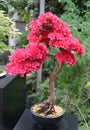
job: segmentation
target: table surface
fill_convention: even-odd
[[[6,74],[6,75],[2,77],[0,77],[0,89],[2,89],[16,77],[17,76],[12,76],[7,73]],[[0,66],[0,68],[5,69],[5,66]]]
[[[29,109],[26,109],[17,123],[13,130],[47,130],[45,129],[40,127],[34,122],[33,118]],[[76,115],[70,114],[65,114],[65,115],[60,123],[57,127],[53,128],[46,129],[49,130],[78,130],[78,120]]]

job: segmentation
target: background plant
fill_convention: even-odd
[[[0,10],[0,52],[3,52],[9,49],[9,47],[7,45],[7,39],[9,35],[14,35],[15,33],[13,28],[12,27],[12,22],[10,18],[8,17],[6,17],[8,16],[4,14],[4,11]],[[5,45],[5,43],[6,43],[6,44]]]

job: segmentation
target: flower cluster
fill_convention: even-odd
[[[75,65],[76,63],[76,61],[72,52],[73,51],[74,51],[79,55],[80,55],[84,54],[85,50],[83,45],[81,45],[78,39],[72,36],[71,32],[67,24],[65,23],[61,20],[55,15],[50,12],[46,12],[48,13],[42,14],[36,19],[31,21],[30,24],[29,28],[30,32],[30,33],[27,37],[28,40],[34,42],[44,42],[47,46],[59,48],[60,52],[59,54],[56,54],[56,58],[59,63],[67,62],[68,63],[71,65]],[[61,50],[65,49],[64,50],[64,51]],[[62,54],[64,53],[65,55]],[[66,61],[69,60],[68,62]],[[70,54],[70,58],[69,57]],[[69,59],[67,59],[68,57]]]
[[[60,63],[65,63],[66,62],[70,64],[71,65],[75,65],[76,63],[76,61],[73,55],[70,50],[62,50],[62,51],[57,53],[56,56],[57,61]]]
[[[33,42],[45,42],[46,44],[50,44],[49,43],[51,39],[49,35],[52,34],[54,35],[55,32],[59,33],[60,35],[61,33],[61,36],[67,36],[71,35],[70,29],[68,28],[67,24],[62,21],[55,15],[50,12],[46,12],[48,13],[42,14],[36,19],[31,21],[30,24],[29,28],[30,32],[30,33],[27,37],[27,39]],[[58,37],[60,38],[60,36]]]
[[[37,71],[40,67],[43,62],[48,58],[46,54],[47,54],[48,50],[46,46],[45,45],[41,43],[40,44],[34,43],[30,43],[32,44],[28,44],[24,49],[16,49],[10,57],[9,60],[10,61],[6,66],[6,70],[8,70],[9,74],[14,75],[19,74],[21,74],[19,75],[23,77],[25,73],[32,73],[32,71]]]
[[[76,60],[74,56],[74,52],[73,54],[72,51],[76,52],[76,54],[80,55],[84,54],[85,50],[83,45],[81,45],[78,39],[73,36],[72,35],[68,25],[61,20],[55,15],[50,12],[46,12],[48,13],[41,14],[37,19],[31,21],[29,26],[28,28],[30,32],[27,37],[30,43],[23,49],[16,49],[12,56],[10,56],[10,63],[7,64],[6,68],[9,72],[11,74],[19,74],[23,77],[25,73],[32,73],[32,71],[37,71],[40,67],[41,64],[48,58],[47,55],[48,49],[49,47],[53,47],[58,48],[59,52],[55,54],[55,57],[58,63],[62,64],[63,63],[67,63],[73,66],[74,65],[76,64]],[[48,56],[50,56],[49,54]]]

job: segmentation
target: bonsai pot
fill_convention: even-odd
[[[33,105],[30,110],[32,114],[32,116],[34,120],[36,123],[37,124],[41,127],[48,128],[52,127],[50,128],[54,127],[58,125],[58,122],[59,124],[62,119],[65,113],[65,110],[64,109],[60,107],[62,109],[62,113],[58,114],[60,115],[52,116],[43,116],[33,111],[33,109],[35,105]]]

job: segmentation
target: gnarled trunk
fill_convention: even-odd
[[[52,114],[56,112],[55,111],[54,107],[56,99],[55,95],[54,86],[55,79],[59,72],[61,71],[64,64],[59,65],[57,62],[50,76],[49,83],[50,96],[49,100],[45,101],[39,105],[40,109],[37,110],[38,113],[41,114],[39,113],[44,113],[46,117],[48,114]]]
[[[50,99],[49,100],[51,105],[55,105],[56,97],[55,98],[55,93],[54,89],[55,79],[59,72],[61,71],[64,64],[58,65],[57,61],[56,64],[50,76],[49,83],[50,95]]]

